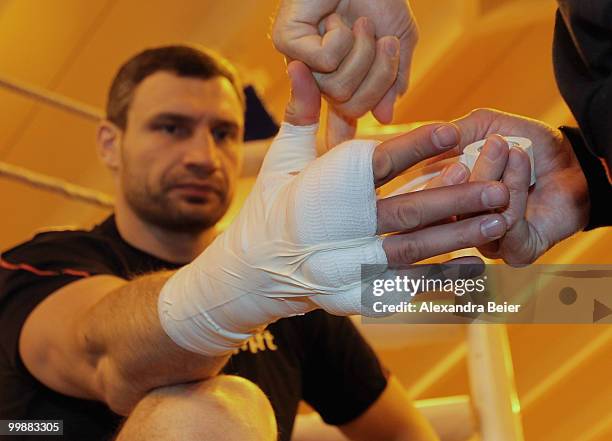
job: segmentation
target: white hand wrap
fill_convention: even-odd
[[[163,327],[172,340],[185,349],[207,355],[216,355],[231,351],[260,328],[280,318],[304,313],[319,307],[338,315],[358,314],[360,310],[361,288],[361,264],[387,264],[381,238],[376,235],[376,198],[371,158],[377,141],[356,140],[343,143],[316,160],[316,138],[317,125],[300,127],[284,123],[266,157],[257,180],[238,217],[199,257],[173,275],[163,288],[159,300],[159,312]]]

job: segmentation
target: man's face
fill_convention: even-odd
[[[161,71],[147,77],[136,89],[128,114],[127,125],[123,138],[120,175],[120,188],[130,206],[143,220],[163,228],[175,231],[199,232],[214,225],[223,215],[230,204],[241,164],[241,152],[244,121],[241,103],[229,80],[223,77],[215,77],[207,80],[187,77],[180,77],[168,72]]]

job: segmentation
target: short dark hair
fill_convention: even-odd
[[[135,89],[145,78],[159,71],[167,71],[182,77],[192,77],[204,79],[209,79],[220,76],[228,79],[234,88],[244,108],[245,108],[245,99],[242,85],[234,68],[228,61],[212,51],[197,49],[193,47],[181,45],[171,45],[144,50],[131,58],[121,66],[114,78],[107,98],[106,115],[107,119],[123,130],[127,127],[127,114],[132,101]]]

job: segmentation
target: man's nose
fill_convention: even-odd
[[[185,166],[196,171],[201,171],[207,173],[212,173],[220,167],[220,161],[218,149],[211,133],[207,130],[202,130],[195,133],[193,137],[189,140],[183,160]]]

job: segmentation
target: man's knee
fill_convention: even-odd
[[[232,440],[275,441],[277,437],[276,432],[276,422],[273,410],[265,394],[253,383],[241,377],[221,375],[202,382],[177,385],[159,388],[148,394],[136,407],[127,420],[117,439],[118,441],[143,439],[152,440]]]

